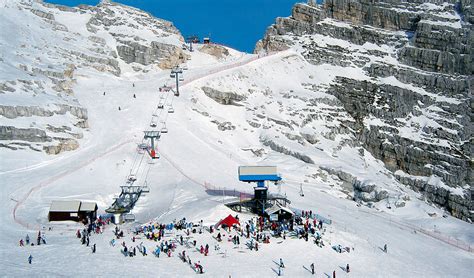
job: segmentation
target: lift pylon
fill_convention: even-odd
[[[176,82],[176,87],[175,96],[179,96],[179,81],[183,81],[184,79],[181,77],[180,79],[180,74],[184,73],[183,72],[182,68],[176,67],[171,70],[170,78],[175,78]]]
[[[158,131],[144,131],[144,139],[150,139],[151,141],[151,148],[149,152],[150,155],[152,159],[156,159],[159,158],[156,154],[154,143],[156,138],[157,141],[160,137],[160,132]]]

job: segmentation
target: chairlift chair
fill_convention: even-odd
[[[142,154],[143,153],[148,149],[148,144],[144,143],[140,143],[137,147],[137,149],[138,153]]]
[[[179,77],[179,81],[184,81],[184,77],[182,75]]]
[[[185,64],[182,65],[182,70],[188,70],[188,66]]]
[[[172,72],[170,75],[170,78],[175,78],[176,77],[175,73]]]
[[[168,109],[168,113],[174,113],[174,110],[172,106]]]
[[[156,107],[159,109],[163,109],[164,107],[164,103],[163,102],[159,102],[158,106]]]
[[[168,129],[166,128],[166,124],[167,123],[163,122],[163,126],[160,131],[162,132],[160,133],[168,133]]]
[[[127,179],[129,183],[132,183],[136,181],[137,179],[136,175],[132,174],[130,174]]]

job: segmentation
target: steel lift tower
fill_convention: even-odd
[[[268,182],[278,183],[282,178],[277,172],[277,166],[239,166],[238,171],[239,176],[239,180],[247,183],[253,182],[257,183],[257,187],[254,187],[254,200],[256,203],[257,208],[256,208],[259,213],[263,214],[265,210],[267,205],[268,195]]]
[[[160,137],[160,133],[159,131],[155,131],[151,130],[153,131],[144,131],[144,139],[150,139],[151,141],[151,148],[149,153],[152,159],[156,159],[159,158],[156,154],[154,142],[156,138],[157,141]]]
[[[182,74],[183,74],[183,70],[181,68],[177,67],[176,67],[171,70],[170,78],[175,78],[176,82],[176,87],[175,96],[179,96],[179,81],[184,79],[181,77],[180,79],[179,75]]]
[[[189,44],[189,51],[192,52],[193,52],[193,48],[192,44],[194,43],[198,43],[199,41],[199,40],[198,36],[194,35],[187,37],[186,40]]]

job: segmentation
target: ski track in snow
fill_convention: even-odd
[[[48,179],[45,181],[31,188],[22,199],[17,202],[12,211],[12,215],[15,222],[28,229],[41,227],[39,226],[22,220],[17,217],[17,211],[27,200],[31,194],[42,188],[50,185],[56,181],[77,171],[97,160],[117,150],[124,145],[133,142],[133,140],[127,140],[112,147],[107,151],[97,156],[96,156],[74,168]],[[258,60],[270,57],[280,52],[274,52],[264,56],[253,56],[246,60],[219,67],[208,72],[201,76],[199,75],[182,83],[182,86],[188,85],[195,81],[200,80],[218,73],[231,69],[238,68]],[[182,175],[189,180],[206,189],[210,189],[210,187],[196,180],[188,175],[175,163],[165,154],[161,153],[161,154],[170,164],[174,168]],[[55,162],[55,160],[52,160],[31,166],[0,173],[1,174],[20,172],[26,171],[45,166]],[[172,87],[177,86],[173,83]],[[172,201],[170,205],[171,208]]]
[[[33,192],[35,192],[42,188],[50,185],[56,181],[77,171],[87,166],[95,161],[100,158],[104,157],[109,154],[119,149],[125,145],[129,143],[133,142],[133,140],[127,140],[113,146],[103,153],[98,155],[72,169],[70,169],[62,173],[52,177],[41,183],[31,188],[20,201],[19,199],[12,211],[12,215],[15,222],[28,229],[36,228],[40,227],[35,224],[29,223],[22,220],[17,217],[17,212],[18,208],[24,204]]]

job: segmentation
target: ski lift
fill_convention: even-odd
[[[159,109],[163,109],[164,107],[164,103],[163,102],[159,102],[158,106],[156,107]]]
[[[148,149],[148,144],[144,143],[142,143],[138,145],[137,148],[138,153],[142,154],[143,153]]]
[[[302,183],[300,183],[300,193],[299,193],[301,197],[304,197],[303,186],[302,188]]]
[[[181,70],[188,70],[188,66],[185,64],[183,64],[181,68],[183,69]]]
[[[151,122],[150,125],[152,127],[156,127],[157,125],[157,123],[155,117],[153,117]]]
[[[160,131],[162,132],[160,133],[168,133],[168,129],[166,128],[166,124],[167,123],[163,122],[163,126]]]
[[[167,86],[168,85],[164,85],[159,88],[159,92],[167,92],[171,90],[171,87]]]
[[[176,76],[174,72],[171,72],[170,77],[171,78],[175,78]]]
[[[174,110],[172,106],[168,109],[168,113],[174,113]]]
[[[132,174],[130,174],[127,179],[128,184],[129,183],[132,183],[136,181],[137,180],[136,175]]]
[[[184,77],[182,75],[180,76],[179,77],[179,81],[184,81]]]

